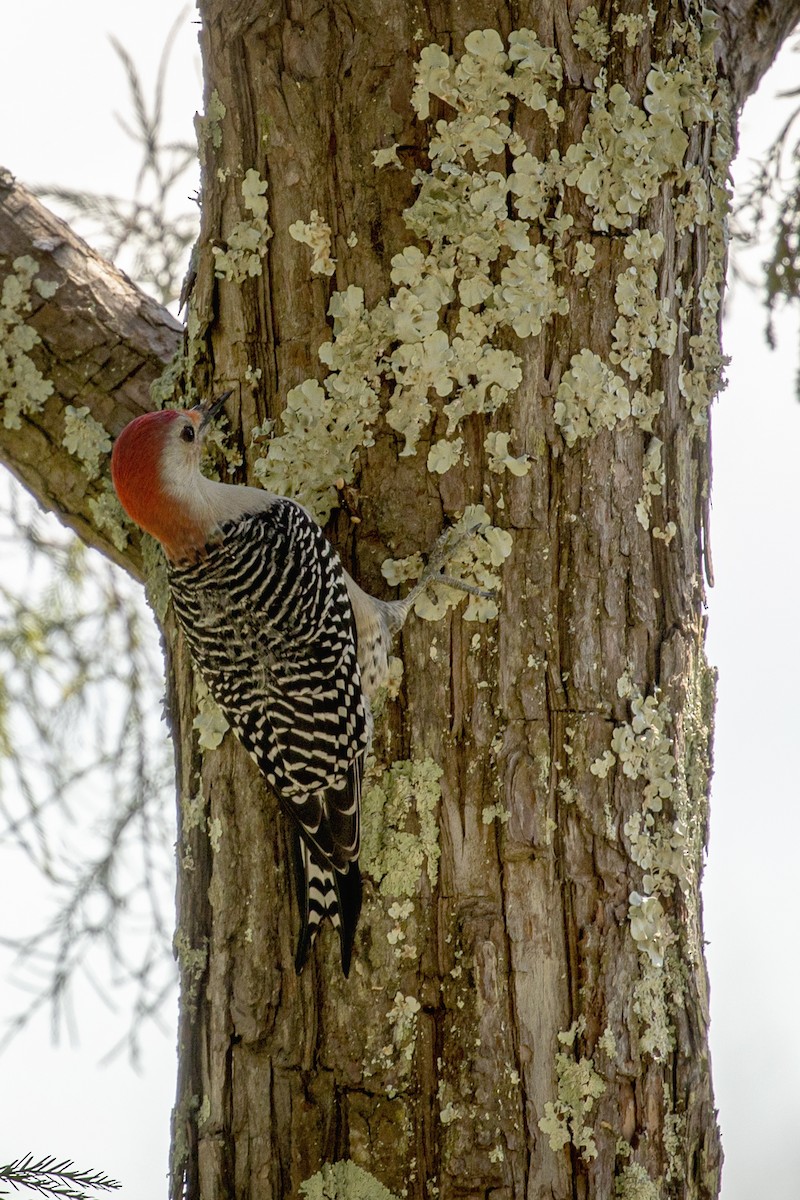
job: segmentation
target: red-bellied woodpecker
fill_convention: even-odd
[[[301,505],[261,489],[215,482],[200,474],[202,434],[230,393],[217,400],[185,411],[168,410],[141,415],[122,430],[112,450],[112,477],[119,499],[130,518],[160,541],[168,561],[168,575],[174,608],[194,660],[212,696],[267,779],[294,826],[301,928],[295,964],[301,971],[323,919],[328,916],[340,935],[342,967],[347,976],[361,903],[359,863],[361,773],[371,736],[370,698],[387,680],[391,638],[402,626],[416,596],[433,578],[477,591],[442,574],[437,560],[404,600],[387,602],[371,598],[351,579],[316,523]]]

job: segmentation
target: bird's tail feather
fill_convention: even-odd
[[[343,974],[348,977],[354,939],[361,906],[362,890],[360,872],[356,861],[349,863],[346,872],[337,871],[326,865],[315,850],[295,831],[295,863],[298,899],[300,908],[301,927],[295,961],[296,973],[300,974],[307,960],[323,920],[327,917],[339,934]]]

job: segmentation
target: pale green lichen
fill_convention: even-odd
[[[335,261],[331,256],[332,232],[328,223],[323,220],[316,209],[311,209],[309,221],[305,222],[299,219],[289,226],[288,232],[293,239],[309,246],[312,252],[311,273],[332,276],[335,272]]]
[[[221,820],[217,817],[213,818],[208,818],[207,828],[209,843],[214,853],[218,853],[221,842],[223,829]]]
[[[429,119],[431,95],[451,111],[437,121],[429,147],[430,169],[414,173],[417,197],[404,215],[407,226],[425,245],[406,247],[392,259],[393,293],[366,310],[359,288],[332,296],[333,338],[319,352],[330,372],[323,382],[307,381],[291,394],[289,427],[273,438],[257,474],[268,487],[300,498],[323,521],[337,500],[336,481],[352,482],[358,450],[374,441],[373,427],[381,414],[402,439],[400,454],[415,455],[440,408],[448,418],[447,434],[428,451],[428,470],[437,475],[453,469],[466,453],[454,438],[467,415],[491,416],[520,385],[520,357],[493,344],[498,334],[510,328],[520,337],[537,336],[568,307],[562,272],[588,276],[594,267],[594,246],[582,240],[569,245],[574,217],[564,208],[567,187],[582,193],[597,231],[627,230],[645,219],[646,206],[668,184],[679,229],[710,223],[714,245],[724,203],[725,134],[715,136],[713,181],[710,185],[696,166],[683,167],[690,133],[698,124],[719,125],[725,107],[715,81],[711,34],[688,25],[675,40],[682,53],[652,67],[641,106],[601,69],[583,137],[562,156],[556,148],[538,159],[506,117],[513,101],[545,115],[554,127],[564,118],[556,99],[563,82],[562,60],[528,28],[512,32],[506,45],[495,29],[468,33],[460,59],[435,44],[421,51],[412,102],[420,119]],[[616,295],[618,313],[608,365],[586,350],[573,358],[556,398],[556,419],[569,445],[631,416],[649,433],[664,404],[664,393],[652,386],[655,356],[674,354],[679,317],[688,324],[690,302],[700,308],[699,330],[689,339],[690,361],[680,373],[680,387],[700,428],[722,364],[715,346],[719,283],[714,254],[697,298],[687,296],[680,314],[658,297],[657,265],[664,239],[641,228],[632,233],[625,252],[631,265],[618,277]],[[610,32],[591,5],[575,18],[574,42],[601,61],[608,51]],[[629,50],[646,34],[646,15],[618,14],[611,27]],[[372,154],[377,165],[396,161],[396,145]],[[313,455],[303,452],[310,439],[316,442]],[[461,304],[454,330],[454,301]]]
[[[173,949],[181,972],[182,995],[186,1011],[191,1011],[196,1003],[198,990],[208,963],[208,946],[205,940],[198,946],[193,946],[184,930],[178,929],[173,938]]]
[[[388,1097],[393,1098],[411,1080],[414,1055],[417,1041],[418,1021],[421,1005],[415,997],[398,990],[395,994],[391,1007],[376,1030],[376,1035],[383,1040],[390,1033],[389,1041],[382,1041],[366,1065],[365,1074],[370,1077],[376,1067],[383,1077],[383,1086]],[[412,947],[408,956],[417,959],[416,947]]]
[[[567,446],[574,446],[579,438],[587,438],[603,429],[613,430],[618,423],[626,419],[631,413],[630,395],[626,384],[592,351],[586,348],[572,356],[569,369],[562,377],[557,390],[554,408],[554,420],[561,429]]]
[[[681,169],[688,142],[686,130],[698,121],[712,119],[704,93],[689,69],[671,65],[669,70],[654,66],[646,77],[647,92],[643,109],[632,103],[630,95],[621,84],[615,83],[607,90],[603,71],[597,81],[597,90],[592,98],[590,116],[580,141],[569,147],[563,158],[567,166],[566,182],[582,192],[593,215],[593,227],[601,231],[629,228],[647,203],[656,196],[663,180]]]
[[[198,732],[198,745],[201,750],[212,750],[217,748],[221,743],[225,734],[229,728],[229,724],[221,710],[211,696],[205,683],[200,676],[195,675],[195,686],[197,713],[191,727]]]
[[[444,474],[460,461],[463,448],[463,438],[458,438],[452,441],[445,438],[436,442],[429,451],[427,459],[427,468],[430,473]]]
[[[201,781],[197,795],[181,797],[181,813],[182,831],[184,835],[189,832],[202,826],[206,818],[206,804]]]
[[[106,456],[111,450],[112,446],[111,438],[106,429],[90,413],[89,407],[84,405],[78,408],[68,404],[64,410],[65,415],[63,443],[68,452],[79,458],[88,479],[92,480],[99,475],[101,458]]]
[[[500,803],[484,806],[481,812],[481,817],[483,825],[489,825],[495,820],[503,825],[507,824],[510,818],[510,812]]]
[[[573,31],[573,41],[577,48],[586,52],[598,63],[603,62],[608,55],[610,36],[607,27],[601,23],[597,10],[594,5],[590,5],[581,12],[576,19]]]
[[[514,433],[513,429],[511,433],[501,432],[492,432],[488,434],[483,444],[488,456],[488,468],[490,472],[497,473],[507,472],[520,478],[529,472],[531,465],[528,454],[513,456],[509,451],[509,442]]]
[[[663,906],[656,895],[643,895],[633,890],[629,896],[628,916],[631,935],[637,946],[645,952],[654,966],[659,968],[663,966],[666,948],[674,939]]]
[[[417,896],[422,872],[426,872],[432,890],[436,886],[441,849],[439,844],[438,809],[441,799],[442,769],[429,758],[421,761],[409,760],[395,762],[381,775],[380,782],[365,788],[362,800],[362,839],[360,859],[362,870],[373,879],[381,895],[387,898],[411,898]]]
[[[712,180],[708,189],[708,250],[706,270],[697,288],[696,295],[686,295],[686,307],[693,301],[698,312],[699,331],[689,338],[688,363],[682,364],[679,374],[679,387],[688,407],[695,426],[700,433],[705,432],[710,404],[722,385],[722,372],[727,360],[721,353],[719,342],[719,320],[724,271],[727,230],[726,219],[729,206],[728,171],[734,148],[730,117],[730,98],[724,85],[720,85],[710,101],[714,133],[712,145]],[[687,32],[686,37],[697,40],[697,31],[692,27]]]
[[[12,272],[5,277],[0,294],[0,398],[5,429],[18,429],[21,425],[21,417],[41,410],[54,389],[51,381],[46,379],[30,357],[30,351],[42,341],[35,329],[24,320],[33,310],[33,291],[45,298],[51,297],[58,285],[37,279],[39,264],[30,256],[23,254],[12,261]]]
[[[639,1020],[638,1043],[640,1051],[660,1061],[670,1054],[676,1042],[671,1012],[684,1003],[681,961],[700,961],[701,954],[697,883],[705,831],[705,816],[709,771],[710,715],[713,711],[714,678],[701,655],[697,657],[680,710],[674,715],[657,693],[645,698],[626,672],[617,682],[618,694],[630,703],[631,720],[615,728],[610,750],[592,765],[595,774],[602,776],[618,763],[627,777],[643,783],[641,807],[634,810],[623,824],[622,834],[632,862],[643,871],[641,885],[629,893],[629,918],[632,937],[640,952],[640,976],[633,988],[633,1011]],[[668,916],[676,888],[680,889],[686,917],[678,928]]]
[[[165,557],[156,539],[146,534],[141,538],[141,548],[145,577],[146,598],[162,627],[164,622],[170,601],[170,591]]]
[[[334,324],[334,340],[320,347],[320,357],[331,369],[322,386],[315,380],[307,380],[289,392],[286,407],[280,418],[285,432],[270,439],[267,454],[255,464],[254,475],[263,485],[279,494],[294,496],[323,524],[338,500],[336,481],[353,482],[357,451],[374,443],[371,428],[380,413],[379,391],[381,386],[375,351],[376,344],[387,340],[391,315],[385,302],[369,312],[364,307],[364,290],[351,286],[344,292],[334,293],[328,309]]]
[[[675,1034],[668,1007],[664,970],[649,958],[641,961],[641,974],[633,989],[633,1011],[639,1020],[638,1045],[641,1052],[649,1055],[657,1062],[665,1061],[675,1047]]]
[[[667,299],[659,301],[657,293],[658,279],[655,264],[663,255],[665,243],[663,233],[652,235],[646,230],[637,230],[625,239],[624,255],[632,265],[616,279],[615,300],[619,316],[614,327],[612,347],[609,357],[611,362],[622,367],[631,380],[639,381],[642,387],[649,384],[652,374],[652,355],[658,349],[666,358],[674,353],[677,339],[677,322],[669,316]]]
[[[684,1177],[686,1166],[686,1135],[687,1123],[685,1115],[673,1111],[672,1102],[668,1085],[664,1083],[664,1111],[663,1144],[667,1160],[665,1178],[668,1183],[677,1181]]]
[[[175,353],[157,377],[150,383],[149,392],[154,410],[174,406],[176,396],[182,396],[185,402],[189,405],[195,402],[194,391],[191,384],[192,356],[194,337],[191,327],[189,333],[189,352],[186,356],[182,350]],[[190,314],[190,326],[196,323],[196,317]]]
[[[510,259],[501,271],[501,281],[496,302],[496,310],[502,322],[511,326],[520,338],[538,335],[555,314],[566,315],[569,310],[569,304],[562,286],[555,282],[555,263],[551,252],[545,245],[525,247]]]
[[[617,1053],[617,1040],[612,1029],[609,1024],[604,1030],[602,1035],[598,1039],[597,1044],[597,1048],[605,1053],[611,1061],[615,1060]]]
[[[652,437],[649,441],[645,452],[642,471],[642,496],[636,505],[636,516],[641,526],[647,531],[650,527],[653,497],[663,493],[666,482],[666,473],[662,458],[663,443],[656,437]]]
[[[416,1044],[418,1017],[421,1007],[419,1001],[414,997],[398,991],[394,997],[393,1005],[387,1014],[387,1021],[392,1031],[393,1051],[393,1057],[398,1056],[410,1063]]]
[[[336,501],[334,481],[353,479],[357,452],[373,441],[372,427],[381,413],[380,394],[387,387],[386,421],[402,438],[401,455],[414,455],[437,407],[436,398],[451,397],[443,408],[448,420],[447,441],[439,441],[429,455],[430,471],[441,474],[455,466],[458,425],[469,414],[494,414],[521,382],[520,356],[492,344],[496,331],[512,327],[520,337],[537,336],[556,315],[567,313],[566,291],[555,275],[559,266],[547,241],[531,242],[525,213],[532,213],[534,183],[524,142],[501,118],[513,98],[557,124],[564,116],[555,98],[562,83],[562,66],[556,51],[542,46],[533,31],[522,29],[510,34],[507,51],[496,30],[475,30],[466,37],[464,55],[457,61],[436,45],[422,50],[412,102],[421,118],[429,116],[429,97],[436,94],[455,110],[451,118],[438,120],[430,146],[431,169],[414,174],[419,196],[404,215],[408,227],[428,244],[426,249],[410,245],[393,257],[391,276],[396,291],[367,311],[359,288],[332,296],[333,340],[320,348],[320,358],[330,371],[323,383],[301,383],[304,414],[301,431],[290,415],[288,428],[272,440],[257,476],[272,489],[297,496],[322,520]],[[557,154],[544,185],[548,202],[535,201],[548,238],[557,243],[573,219],[560,213],[560,178]],[[485,169],[489,159],[508,151],[522,160],[513,175],[517,215],[509,215],[509,180],[498,170]],[[306,456],[301,442],[310,429],[318,431],[316,454]],[[457,296],[462,306],[454,332],[447,312]],[[392,153],[377,151],[375,162],[394,161]],[[502,255],[503,266],[491,271]]]
[[[578,275],[588,276],[594,268],[596,252],[594,246],[590,243],[580,240],[575,243],[576,254],[573,272]]]
[[[617,1176],[615,1180],[615,1197],[619,1200],[661,1200],[662,1192],[660,1182],[652,1180],[644,1167],[637,1163],[628,1163]]]
[[[212,246],[215,263],[215,274],[217,278],[241,284],[248,278],[262,274],[262,264],[272,232],[267,219],[269,205],[266,197],[267,183],[254,168],[250,168],[245,174],[241,187],[244,208],[252,215],[235,224],[228,233],[225,246]]]
[[[379,1180],[350,1160],[341,1160],[332,1164],[324,1164],[319,1172],[300,1184],[300,1193],[308,1200],[399,1200]]]
[[[610,750],[592,764],[589,770],[603,779],[617,762],[628,779],[644,781],[641,809],[632,813],[622,826],[632,861],[643,871],[641,892],[632,890],[629,897],[629,918],[632,937],[641,952],[655,968],[663,968],[666,950],[676,938],[661,900],[672,895],[676,881],[685,892],[689,889],[690,871],[685,827],[679,818],[669,819],[663,812],[665,803],[673,805],[680,791],[672,740],[667,731],[672,719],[668,706],[655,695],[643,697],[626,672],[617,682],[619,696],[630,700],[631,721],[620,724],[613,731]]]
[[[109,481],[105,479],[100,494],[88,500],[88,506],[94,523],[97,529],[105,533],[118,551],[125,551],[130,539],[129,535],[130,523]]]
[[[397,153],[399,143],[394,143],[392,146],[372,151],[373,165],[379,169],[389,165],[403,167]]]
[[[202,115],[195,115],[195,130],[197,139],[200,162],[204,164],[206,160],[206,143],[210,142],[214,149],[220,149],[222,142],[222,129],[221,124],[226,114],[227,110],[216,89],[212,89],[206,113]]]
[[[588,1122],[595,1102],[606,1091],[606,1085],[594,1068],[593,1061],[584,1057],[578,1059],[559,1050],[556,1056],[557,1099],[546,1103],[543,1117],[538,1122],[539,1129],[548,1136],[550,1148],[556,1152],[571,1142],[587,1163],[598,1155],[593,1126]],[[559,1043],[571,1048],[586,1025],[582,1019],[573,1023],[570,1029],[559,1034]]]
[[[641,14],[619,14],[612,25],[612,31],[622,34],[628,49],[634,49],[639,41],[643,36],[646,28],[645,17]]]
[[[703,176],[702,169],[692,164],[679,173],[678,186],[685,188],[684,193],[675,197],[673,205],[675,214],[676,232],[693,231],[695,227],[707,225],[713,214],[711,189]]]
[[[491,525],[488,514],[482,505],[467,506],[462,517],[447,531],[441,548],[446,562],[448,574],[482,589],[497,589],[501,582],[496,570],[512,552],[512,536],[504,529]],[[463,592],[445,584],[432,582],[415,600],[414,610],[421,619],[437,621],[463,600]],[[383,576],[395,586],[402,581],[420,577],[423,572],[421,555],[415,554],[404,560],[386,559],[381,568]],[[464,617],[466,621],[489,621],[497,615],[497,604],[493,597],[470,595]]]

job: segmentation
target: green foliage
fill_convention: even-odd
[[[16,1192],[21,1188],[40,1196],[62,1197],[68,1200],[90,1200],[90,1192],[117,1190],[122,1185],[99,1171],[80,1171],[71,1160],[58,1161],[53,1155],[37,1160],[29,1153],[0,1167],[0,1184],[9,1182]],[[2,1197],[12,1195],[7,1191],[0,1191]]]
[[[789,116],[737,208],[738,232],[741,239],[751,241],[766,233],[771,243],[771,249],[764,270],[768,313],[767,338],[771,347],[776,343],[771,314],[779,301],[797,301],[800,297],[800,105]],[[778,98],[800,98],[800,88],[796,88]],[[794,49],[800,48],[799,40]]]

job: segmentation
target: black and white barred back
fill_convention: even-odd
[[[197,666],[215,700],[293,820],[297,834],[296,851],[302,922],[296,965],[301,970],[323,917],[329,917],[341,936],[343,969],[347,973],[360,904],[359,848],[361,775],[370,735],[370,717],[362,692],[352,610],[339,558],[311,517],[296,503],[278,497],[268,508],[223,525],[219,540],[211,543],[198,563],[168,567],[174,607]]]

